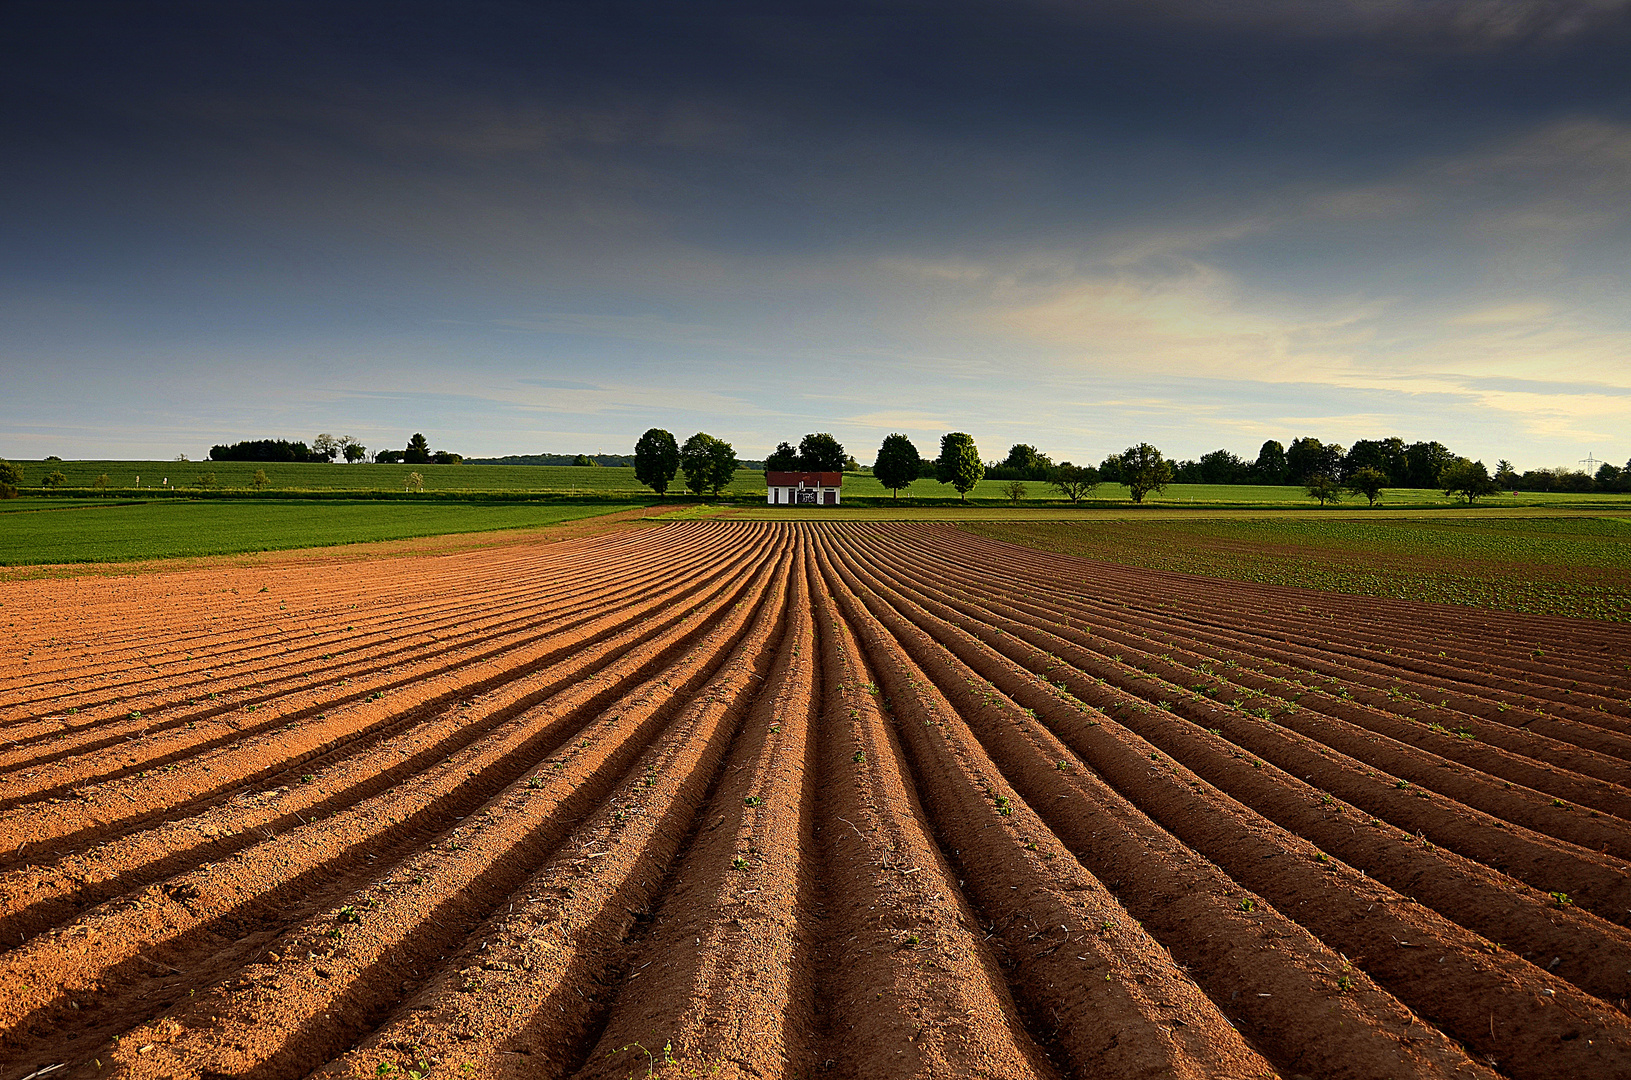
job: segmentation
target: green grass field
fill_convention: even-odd
[[[201,474],[213,474],[217,490],[249,492],[257,468],[267,472],[269,493],[401,493],[411,472],[421,473],[427,494],[536,494],[638,499],[653,497],[651,491],[638,483],[632,468],[599,466],[300,464],[238,462],[22,461],[25,488],[36,489],[47,472],[60,471],[68,478],[64,494],[82,495],[100,475],[107,475],[109,494],[129,495],[163,488],[193,490]],[[1205,508],[1315,506],[1300,487],[1283,486],[1221,485],[1176,485],[1145,500],[1148,506]],[[844,479],[844,498],[853,505],[963,505],[953,488],[925,478],[902,490],[900,503],[869,473],[847,473]],[[1480,505],[1631,507],[1629,495],[1524,493],[1481,500]],[[1433,489],[1392,489],[1383,494],[1382,508],[1453,507],[1457,501]],[[766,491],[763,472],[741,469],[724,495],[739,502],[762,501]],[[969,504],[990,507],[1009,506],[1005,482],[983,479],[969,494]],[[1076,509],[1130,505],[1128,490],[1121,485],[1106,484]],[[1022,505],[1069,507],[1049,484],[1028,481]],[[680,476],[667,497],[689,500]],[[1349,498],[1340,505],[1364,508],[1364,500]]]
[[[1244,519],[1190,519],[970,522],[960,526],[977,534],[1046,550],[1123,564],[1236,580],[1306,587],[1330,591],[1619,621],[1631,621],[1631,515],[1526,517],[1476,512],[1456,517],[1360,518],[1349,516],[1319,520],[1305,516]]]
[[[549,525],[616,512],[634,505],[416,502],[409,501],[285,500],[67,500],[17,499],[0,504],[0,565],[16,566],[65,563],[124,561],[276,550]]]
[[[652,492],[638,483],[633,468],[500,465],[407,465],[231,462],[79,461],[48,462],[18,461],[24,472],[24,487],[37,487],[45,475],[56,469],[68,476],[67,488],[89,488],[98,476],[107,475],[109,492],[133,494],[161,487],[194,488],[199,475],[214,474],[216,488],[251,490],[253,476],[258,469],[267,473],[269,491],[329,492],[333,491],[402,492],[410,473],[419,472],[424,479],[426,492],[512,492],[652,497]],[[726,494],[765,492],[763,474],[754,470],[740,469]],[[683,489],[683,476],[678,487],[670,490],[670,498]]]

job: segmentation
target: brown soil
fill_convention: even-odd
[[[7,583],[0,675],[0,1077],[518,1077],[1514,1077],[1563,1080],[1631,1075],[1631,678],[1631,627],[1374,600],[1136,570],[1021,549],[940,527],[697,522],[388,552],[197,564]]]

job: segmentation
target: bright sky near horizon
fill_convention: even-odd
[[[374,449],[402,446],[415,430],[464,455],[629,450],[645,427],[713,432],[750,458],[810,431],[832,431],[866,462],[889,431],[906,431],[928,453],[946,430],[970,431],[989,460],[1019,441],[1081,463],[1144,440],[1181,459],[1224,446],[1250,459],[1264,439],[1438,438],[1460,454],[1532,468],[1631,456],[1631,0],[1019,0],[797,4],[635,3],[12,3],[0,16],[0,457],[167,458],[236,439],[352,434]]]

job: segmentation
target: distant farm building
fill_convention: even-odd
[[[767,500],[768,505],[836,505],[840,504],[841,472],[788,472],[768,471],[766,477],[768,491]]]

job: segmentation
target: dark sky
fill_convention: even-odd
[[[1017,440],[1081,461],[1145,438],[1180,456],[1298,436],[1439,438],[1462,452],[1534,466],[1631,455],[1631,9],[1614,2],[1146,1],[1122,3],[856,4],[9,4],[0,21],[0,352],[10,387],[0,411],[0,457],[197,456],[224,439],[348,432],[381,449],[418,430],[465,454],[626,449],[646,426],[713,431],[750,457],[808,430],[832,430],[867,460],[884,433],[903,429],[927,450],[946,429],[970,430],[989,459]]]

